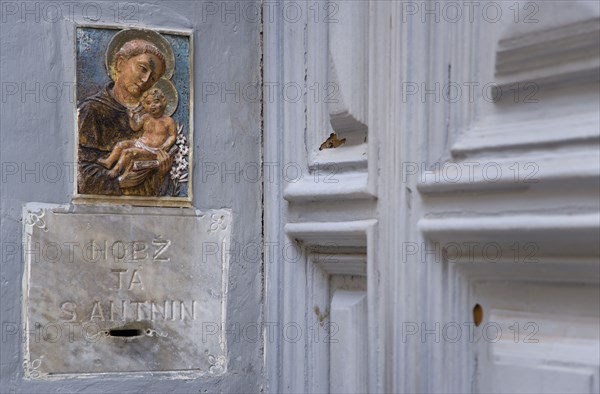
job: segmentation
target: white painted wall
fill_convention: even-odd
[[[3,324],[21,322],[20,305],[22,265],[21,254],[21,206],[27,202],[70,203],[73,186],[68,174],[64,173],[54,182],[54,172],[44,173],[55,162],[63,169],[73,162],[74,112],[75,105],[65,89],[55,103],[44,96],[44,89],[53,84],[68,86],[75,79],[74,32],[75,24],[88,23],[193,30],[195,46],[194,149],[194,206],[199,209],[230,208],[235,218],[231,238],[241,245],[256,245],[259,251],[262,243],[261,183],[223,172],[247,165],[261,166],[261,104],[232,94],[222,99],[220,90],[214,95],[203,95],[203,86],[210,82],[233,90],[236,83],[242,86],[261,84],[261,60],[260,21],[234,14],[223,18],[224,6],[234,9],[236,2],[207,4],[201,1],[181,1],[101,2],[52,3],[61,7],[62,17],[54,19],[54,14],[36,14],[35,7],[46,7],[46,2],[3,2],[0,6],[15,5],[17,10],[2,8],[0,26],[0,80],[4,87],[9,83],[32,90],[39,84],[40,93],[5,95],[0,102],[0,161],[2,165],[2,178],[0,183],[2,260],[0,268],[0,320]],[[45,382],[24,382],[20,338],[4,331],[1,341],[0,386],[2,392],[257,392],[262,386],[262,351],[260,341],[241,340],[239,332],[228,334],[229,363],[227,375],[200,379],[171,380],[151,373],[107,376]],[[238,261],[231,264],[227,315],[231,317],[230,323],[242,327],[261,322],[262,268],[260,261],[238,254]],[[22,17],[22,6],[35,11]],[[18,170],[14,175],[9,164],[16,163]],[[26,176],[24,170],[34,169]],[[115,21],[115,9],[120,11]]]

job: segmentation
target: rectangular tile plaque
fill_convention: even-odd
[[[224,324],[228,274],[228,254],[231,230],[231,214],[226,210],[196,211],[192,209],[64,206],[31,203],[25,206],[23,213],[25,270],[23,280],[24,357],[25,375],[29,378],[53,377],[61,374],[114,373],[152,371],[185,371],[218,374],[224,372],[226,350],[221,328]]]
[[[192,201],[193,125],[193,31],[166,31],[128,27],[124,28],[82,25],[76,27],[75,42],[77,129],[75,133],[77,172],[74,199],[75,203],[92,204],[97,202],[149,206],[190,206]]]

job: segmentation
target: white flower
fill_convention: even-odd
[[[176,139],[176,143],[178,150],[174,158],[174,163],[170,173],[171,177],[176,184],[180,183],[187,182],[189,165],[187,158],[189,151],[189,149],[186,136],[183,133],[183,127],[179,125]]]

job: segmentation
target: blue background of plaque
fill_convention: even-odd
[[[111,81],[104,62],[106,50],[113,36],[120,31],[119,29],[101,28],[78,27],[76,40],[77,80],[76,92],[77,102],[94,94],[100,90]],[[188,148],[189,146],[189,120],[190,98],[190,67],[189,63],[190,49],[188,36],[160,33],[169,43],[173,49],[175,60],[175,67],[173,76],[171,80],[174,84],[178,92],[179,98],[178,106],[172,117],[179,125],[183,125],[183,132],[188,138]],[[188,197],[188,183],[181,183],[178,197]]]

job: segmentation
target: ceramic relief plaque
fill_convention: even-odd
[[[76,143],[77,171],[74,203],[107,202],[159,206],[189,206],[191,201],[192,125],[192,37],[190,33],[170,32],[129,28],[125,29],[87,26],[79,26],[76,30],[76,85],[77,107]]]

